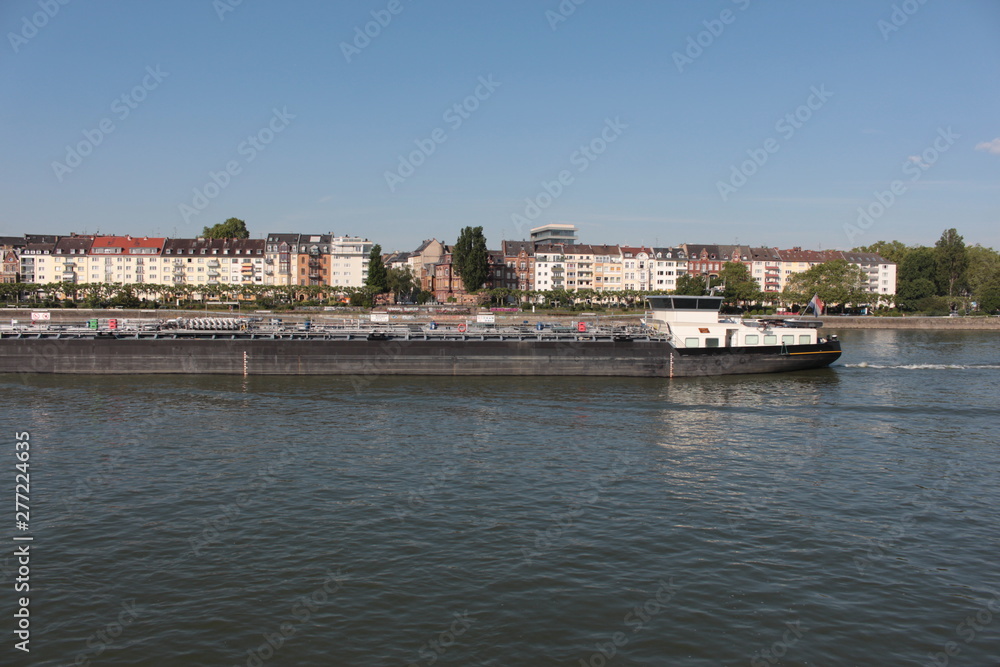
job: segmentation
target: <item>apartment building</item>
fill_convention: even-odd
[[[599,292],[618,291],[623,290],[623,268],[621,248],[617,245],[590,245],[593,255],[593,267],[594,273],[593,282],[594,290]]]
[[[876,253],[870,253],[846,251],[838,251],[839,255],[847,261],[860,267],[868,277],[866,291],[877,294],[892,295],[896,294],[897,274],[897,265],[887,260]]]
[[[661,247],[652,249],[650,284],[650,289],[654,291],[671,291],[676,289],[676,279],[687,272],[687,259],[683,248]]]
[[[654,251],[650,248],[644,247],[621,246],[623,277],[623,290],[646,291],[651,290]]]
[[[265,275],[265,284],[286,286],[296,284],[293,270],[297,265],[297,249],[300,235],[291,233],[283,234],[268,234],[265,240],[265,258],[270,260],[269,265],[272,269],[272,275]]]
[[[148,281],[163,284],[202,286],[264,285],[267,271],[273,272],[273,263],[269,263],[265,253],[266,242],[261,239],[166,239],[162,250],[158,280]]]
[[[506,266],[515,274],[515,284],[512,288],[527,291],[535,289],[535,246],[532,242],[520,241],[502,241],[502,251]]]
[[[565,275],[566,289],[570,291],[576,291],[588,289],[593,289],[594,278],[593,265],[594,260],[593,249],[590,245],[566,245],[564,248],[566,260],[565,267]]]
[[[0,258],[2,258],[2,271],[0,271],[0,283],[15,283],[20,282],[21,271],[20,252],[25,245],[24,239],[20,237],[0,237]]]
[[[545,291],[567,289],[566,268],[566,247],[562,244],[535,244],[535,273],[534,282],[536,290]]]

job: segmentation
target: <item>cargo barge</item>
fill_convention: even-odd
[[[574,327],[505,327],[471,324],[438,326],[434,323],[405,325],[382,323],[348,326],[285,326],[239,318],[179,320],[130,327],[76,328],[0,331],[0,373],[314,375],[590,376],[683,377],[794,371],[828,366],[842,354],[837,336],[820,337],[818,321],[774,319],[744,320],[719,317],[721,297],[649,296],[651,308],[639,326],[596,326],[581,321]]]

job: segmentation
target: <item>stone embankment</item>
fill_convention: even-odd
[[[863,317],[823,316],[824,329],[929,329],[952,330],[1000,330],[1000,317],[924,317],[920,316],[894,317]]]

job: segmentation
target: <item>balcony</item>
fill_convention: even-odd
[[[221,265],[220,264],[218,260],[213,259],[208,262],[208,266],[213,268],[217,268]]]

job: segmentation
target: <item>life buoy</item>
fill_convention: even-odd
[[[458,325],[458,331],[462,333],[464,333],[467,329],[466,325],[464,323]]]
[[[586,323],[584,322],[579,322],[578,325],[578,332],[586,332],[587,328]]]

